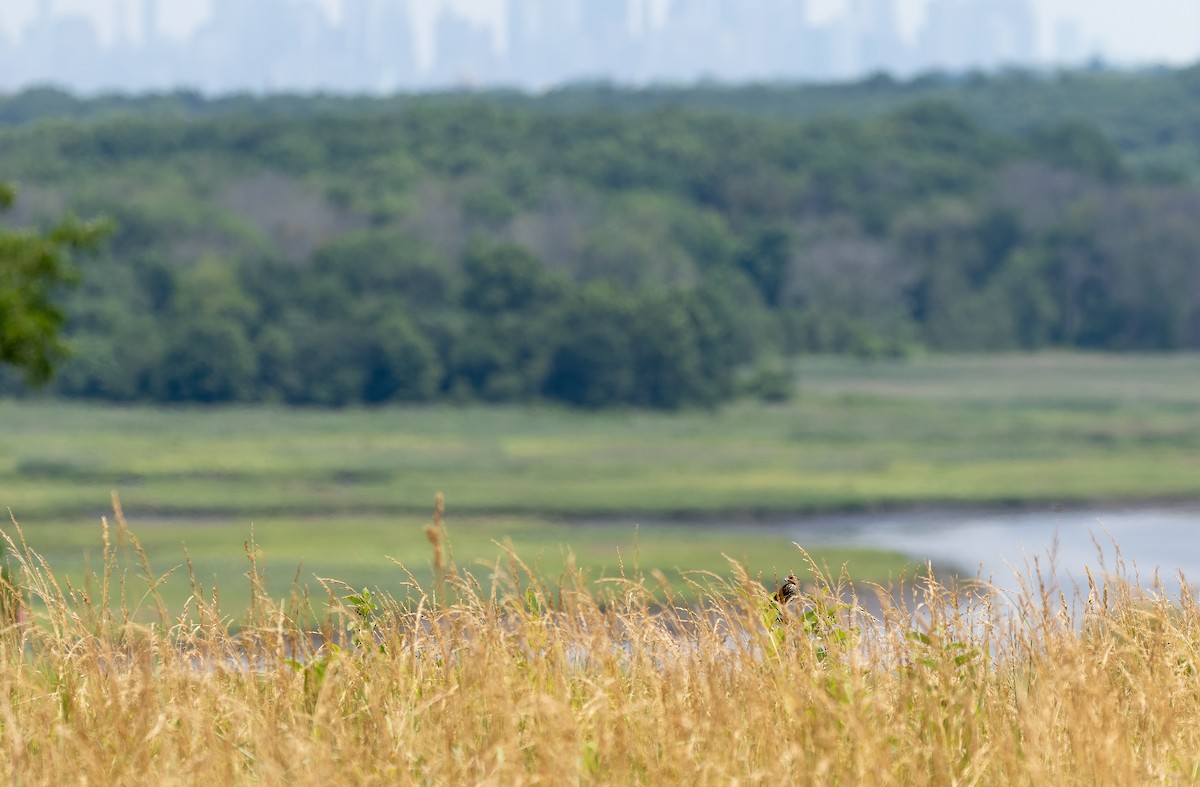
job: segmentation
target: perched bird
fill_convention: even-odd
[[[794,598],[798,596],[800,591],[798,579],[794,574],[787,576],[785,580],[773,597],[776,602],[781,605],[785,605]]]

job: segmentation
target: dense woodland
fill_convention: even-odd
[[[900,356],[918,349],[965,351],[1060,348],[1167,350],[1200,348],[1200,98],[1200,69],[1142,74],[1005,75],[897,83],[885,78],[839,87],[754,86],[632,91],[580,86],[537,97],[508,93],[390,98],[149,96],[76,99],[48,89],[0,99],[0,180],[16,183],[19,197],[3,219],[13,225],[49,225],[67,212],[114,219],[117,229],[100,255],[80,260],[82,286],[62,293],[74,357],[62,365],[51,389],[61,395],[117,401],[195,402],[270,401],[328,406],[433,400],[556,401],[588,407],[712,405],[744,390],[781,394],[776,363],[808,351]],[[19,394],[23,383],[8,374],[0,388]]]

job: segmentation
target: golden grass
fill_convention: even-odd
[[[270,598],[261,588],[254,544],[247,544],[247,577],[256,591],[245,619],[227,617],[213,588],[200,588],[178,616],[157,604],[151,566],[139,560],[140,579],[120,563],[118,541],[138,546],[118,510],[112,532],[105,525],[105,564],[88,588],[64,587],[12,527],[13,580],[0,593],[0,778],[9,783],[176,784],[765,784],[1177,784],[1200,779],[1200,611],[1191,595],[1139,590],[1116,576],[1069,595],[1033,579],[1015,596],[978,584],[921,579],[912,587],[877,592],[870,613],[843,578],[833,579],[813,565],[802,596],[780,611],[764,586],[733,564],[729,576],[691,574],[686,595],[630,570],[599,593],[572,568],[550,581],[535,574],[515,554],[483,573],[457,568],[439,515],[429,529],[437,578],[404,597],[383,597],[327,581],[328,599]],[[113,584],[121,585],[120,604],[105,603]],[[144,607],[157,610],[155,623],[139,622]]]

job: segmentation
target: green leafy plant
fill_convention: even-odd
[[[71,253],[96,249],[113,230],[113,224],[104,221],[84,222],[70,216],[46,231],[24,229],[10,230],[0,229],[0,363],[12,365],[23,372],[30,384],[44,384],[52,375],[56,363],[68,355],[68,348],[61,335],[67,319],[56,298],[62,288],[78,284],[80,276],[70,259]],[[17,192],[10,186],[0,183],[0,213],[12,207]]]

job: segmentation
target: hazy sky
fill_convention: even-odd
[[[1200,60],[1200,0],[1032,0],[1041,21],[1043,53],[1048,51],[1056,24],[1065,19],[1078,23],[1089,51],[1098,43],[1109,58],[1117,62],[1157,62],[1180,63]],[[124,2],[134,32],[141,0],[51,0],[56,13],[84,13],[96,20],[106,38],[111,35],[115,9]],[[165,34],[175,37],[187,36],[209,14],[209,0],[159,0],[161,25]],[[415,6],[424,23],[430,21],[442,5],[447,3],[481,19],[500,20],[505,0],[417,0]],[[21,29],[33,15],[37,0],[0,0],[0,24],[11,36]],[[911,37],[920,26],[927,0],[897,0],[904,32]],[[808,0],[814,22],[826,20],[843,12],[849,0]],[[336,18],[340,0],[314,0]],[[670,0],[647,0],[661,7]]]

